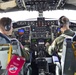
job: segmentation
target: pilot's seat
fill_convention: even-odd
[[[71,38],[67,38],[64,40],[63,47],[62,55],[61,60],[61,65],[62,75],[76,75],[76,34]]]
[[[0,33],[0,73],[1,75],[4,71],[5,72],[6,67],[9,62],[11,58],[10,59],[11,55],[11,54],[15,54],[21,56],[22,56],[20,45],[19,41],[16,39],[15,38],[11,39]],[[19,74],[20,75],[24,75],[24,67],[23,67]],[[9,55],[9,51],[11,51],[10,53]]]

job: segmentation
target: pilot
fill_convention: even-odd
[[[55,51],[53,50],[58,51],[60,52],[58,52],[59,56],[61,56],[62,50],[62,48],[63,42],[66,37],[70,37],[74,36],[75,32],[74,34],[74,30],[73,32],[69,27],[69,19],[65,16],[61,16],[58,21],[58,25],[59,25],[61,31],[61,35],[56,38],[51,45],[50,47],[49,45],[48,52],[50,55]]]
[[[0,33],[4,34],[5,36],[6,34],[6,38],[7,37],[11,40],[14,38],[12,37],[11,37],[13,33],[13,26],[12,19],[8,17],[4,17],[0,19]],[[26,58],[26,60],[29,60],[29,51],[25,50],[25,49],[21,43],[19,41],[20,46],[22,49],[21,48],[22,56]],[[17,40],[16,37],[15,39]],[[0,40],[0,42],[1,42],[1,41]]]

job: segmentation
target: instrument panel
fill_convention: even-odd
[[[20,28],[14,29],[14,34],[19,41],[24,45],[27,43],[30,43],[30,33],[31,29],[30,31],[30,26],[24,26],[26,27],[22,27]]]
[[[36,27],[45,26],[58,25],[58,24],[57,20],[47,20],[45,21],[19,21],[15,23],[14,24],[14,28],[17,28],[25,26],[38,26]]]
[[[52,42],[58,35],[60,30],[58,25],[58,21],[56,20],[45,20],[45,18],[38,18],[36,19],[32,21],[33,20],[24,21],[20,21],[16,22],[12,25],[14,25],[14,33],[16,37],[20,42],[24,44],[27,43],[31,43],[32,41],[30,40],[44,39],[46,40],[46,43],[49,38],[51,41]],[[76,24],[71,22],[70,25],[71,28],[75,30],[76,30],[74,26],[76,26]],[[50,42],[49,40],[48,42]]]

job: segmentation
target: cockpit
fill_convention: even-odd
[[[0,35],[1,40],[3,38],[5,39],[3,40],[9,41],[9,42],[3,45],[1,41],[0,44],[0,73],[3,75],[10,75],[12,74],[8,74],[9,70],[13,70],[10,72],[14,75],[16,75],[15,72],[11,72],[18,69],[15,65],[13,69],[13,67],[8,70],[8,67],[10,67],[5,65],[10,61],[11,63],[12,58],[14,55],[21,56],[21,57],[20,59],[18,57],[18,60],[24,60],[22,57],[24,57],[28,57],[24,59],[28,61],[25,61],[25,62],[18,72],[18,75],[76,75],[76,69],[74,66],[76,62],[75,57],[76,53],[75,49],[76,45],[76,41],[75,36],[76,38],[76,33],[75,34],[72,38],[66,38],[63,43],[63,47],[62,58],[60,57],[59,56],[57,52],[58,48],[55,48],[55,50],[53,53],[55,52],[55,55],[51,54],[48,53],[48,48],[52,43],[55,39],[61,35],[59,23],[58,25],[58,18],[63,15],[65,15],[64,12],[60,12],[62,11],[61,10],[65,11],[66,9],[68,13],[66,15],[70,14],[69,18],[69,26],[72,31],[73,29],[73,32],[76,32],[76,22],[75,15],[75,11],[74,14],[70,13],[70,9],[74,11],[76,10],[76,1],[74,0],[0,0],[0,18],[4,17],[11,17],[13,20],[12,25],[13,23],[13,34],[11,34],[15,37],[13,39],[9,39],[9,38],[1,34]],[[37,15],[36,15],[32,12],[36,11]],[[31,15],[29,15],[28,11],[29,12],[30,12],[32,11]],[[14,15],[12,14],[9,16],[10,12],[11,14],[13,11]],[[46,11],[50,13],[47,13],[46,16],[45,15]],[[57,13],[55,13],[54,12],[59,11],[58,10],[60,11]],[[15,12],[19,13],[18,17],[17,14]],[[32,15],[37,17],[31,17]],[[70,17],[70,15],[73,19],[73,21]],[[24,13],[24,14],[21,12],[22,10]],[[3,58],[4,54],[6,56]],[[67,59],[70,57],[72,59]],[[27,19],[25,19],[25,18],[29,18]],[[45,45],[48,44],[47,46]],[[21,50],[23,49],[24,51]],[[16,65],[15,61],[14,62]],[[26,12],[27,10],[28,12]],[[24,19],[23,21],[23,17]],[[3,57],[2,55],[3,53]],[[50,15],[51,14],[51,17]],[[53,16],[55,17],[52,17]]]

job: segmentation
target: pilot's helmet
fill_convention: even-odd
[[[63,16],[61,16],[58,21],[58,24],[60,28],[64,26],[65,25],[69,25],[69,19],[67,17]]]

